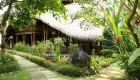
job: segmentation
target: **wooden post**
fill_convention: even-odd
[[[31,34],[31,47],[33,44],[33,34]]]
[[[45,32],[45,27],[43,22],[43,35],[44,41],[46,41]]]
[[[26,46],[25,41],[25,35],[23,34],[22,36],[24,46],[25,44]]]
[[[49,29],[48,31],[48,26],[46,26],[46,41],[48,38],[48,33]]]
[[[16,35],[16,43],[18,43],[18,35]]]
[[[33,33],[33,45],[37,44],[34,42],[36,42],[35,39],[35,33]]]

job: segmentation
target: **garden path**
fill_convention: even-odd
[[[98,75],[98,78],[94,79],[97,80],[124,80],[125,76],[124,70],[121,69],[119,65],[118,67],[118,63],[114,63],[112,64],[108,67],[101,70],[101,74]]]
[[[52,71],[48,70],[47,69],[40,66],[26,59],[16,55],[13,56],[17,59],[17,60],[20,66],[23,68],[27,69],[27,72],[28,70],[31,75],[32,79],[33,80],[57,80],[57,76],[59,76],[59,75]]]
[[[110,80],[114,79],[117,80],[121,80],[121,78],[124,73],[124,71],[120,69],[120,67],[115,64],[113,64],[110,66],[106,68],[101,71],[101,74],[97,75],[95,75],[88,77],[74,78],[63,76],[59,74],[47,69],[40,66],[22,57],[15,55],[13,55],[17,60],[21,67],[22,68],[24,68],[31,74],[32,80]]]

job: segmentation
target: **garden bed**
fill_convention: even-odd
[[[13,50],[7,50],[7,52],[11,54],[15,54],[21,56],[34,62],[47,68],[57,72],[66,76],[75,77],[85,76],[89,76],[94,74],[96,73],[95,70],[92,70],[87,67],[86,68],[82,68],[74,66],[69,60],[69,58],[62,57],[60,61],[54,60],[55,61],[51,60],[48,60],[44,58],[36,56],[31,55],[26,53],[20,52]],[[102,69],[103,67],[101,67],[105,65],[107,64],[101,64],[102,66],[98,69]],[[103,60],[107,61],[108,60],[106,60],[102,58],[101,62],[102,61],[105,61]],[[108,61],[108,64],[106,65],[109,65],[109,62],[110,62],[110,65],[112,61],[109,61]]]
[[[10,55],[6,54],[6,56],[5,63],[2,63],[0,59],[0,73],[6,73],[15,71],[19,70],[19,66],[16,60]],[[1,55],[0,58],[1,60]]]

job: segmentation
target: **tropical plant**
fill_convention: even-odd
[[[96,58],[92,56],[90,60],[90,70],[97,74],[99,74],[100,65],[99,64],[98,60],[96,60]]]
[[[130,57],[128,61],[128,65],[131,65],[134,61],[140,57],[140,48],[138,48],[134,50],[132,55]]]
[[[58,60],[59,62],[61,58],[61,46],[63,46],[64,42],[63,44],[62,38],[55,38],[54,45],[55,45],[55,49],[53,53],[54,57],[54,59]]]
[[[53,53],[54,57],[54,59],[58,60],[59,62],[61,58],[61,54],[60,45],[59,44],[55,46],[55,49]]]
[[[123,60],[126,60],[124,62],[126,63],[123,64],[123,68],[125,68],[126,72],[128,75],[129,79],[131,79],[135,78],[140,79],[140,75],[139,77],[140,73],[140,64],[139,66],[140,62],[140,55],[139,51],[140,53],[140,48],[138,48],[134,50],[132,54],[126,56],[123,58],[127,58]],[[130,56],[130,57],[129,58],[129,56]]]

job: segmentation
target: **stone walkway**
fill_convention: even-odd
[[[119,69],[121,68],[115,64],[112,65],[106,68],[101,71],[101,74],[97,75],[95,75],[88,77],[74,78],[63,76],[59,74],[47,69],[40,66],[26,59],[16,55],[13,55],[17,60],[21,67],[26,69],[31,74],[32,80],[111,80],[113,79],[111,78],[116,78],[112,80],[120,80],[122,79],[117,79],[122,77],[122,74],[124,74],[124,71]]]
[[[113,63],[112,65],[108,67],[103,69],[102,71],[101,69],[101,74],[98,75],[100,76],[96,79],[94,80],[123,80],[123,78],[121,77],[123,77],[125,73],[124,74],[124,70],[122,70],[121,71],[120,66],[119,67],[117,63]]]
[[[29,61],[30,60],[26,60],[26,59],[16,55],[13,56],[17,59],[17,60],[21,67],[26,69],[26,70],[30,72],[32,79],[33,80],[57,80],[57,76],[61,76],[52,71],[48,70],[45,68],[41,67],[38,65],[34,63]]]

